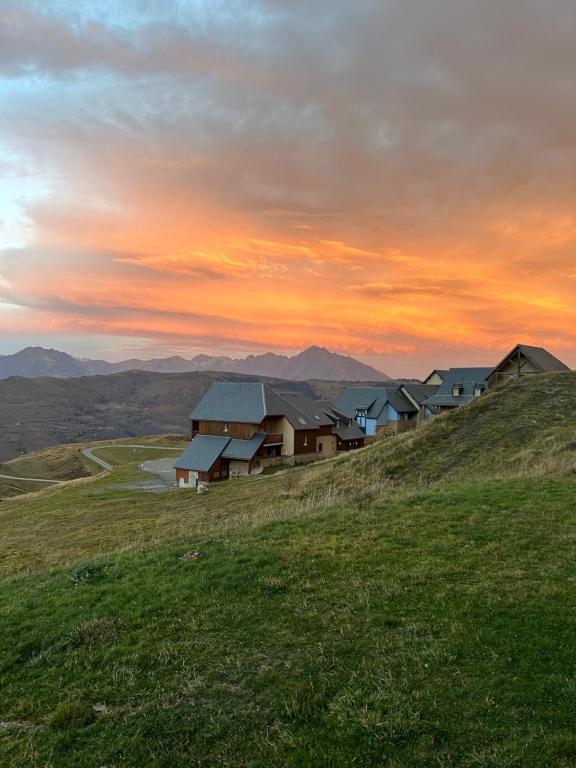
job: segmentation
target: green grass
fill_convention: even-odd
[[[146,448],[131,448],[109,447],[97,448],[93,451],[94,455],[106,461],[115,466],[136,462],[141,463],[152,460],[172,458],[178,457],[185,448],[185,443],[170,450],[160,450],[154,447]]]
[[[360,455],[255,481],[237,480],[212,486],[207,496],[173,490],[155,496],[122,489],[138,475],[133,463],[84,484],[0,504],[0,690],[0,723],[0,765],[82,767],[117,766],[284,768],[382,768],[570,768],[576,764],[576,626],[574,620],[576,573],[576,481],[561,458],[539,477],[500,475],[500,468],[478,472],[478,455],[470,459],[471,477],[420,485],[419,477],[367,485],[352,470]],[[473,407],[428,428],[436,447],[464,457],[451,435],[451,421],[463,435]],[[384,477],[384,454],[408,464],[404,439],[377,444],[363,453]],[[515,446],[520,452],[538,441],[529,428]],[[509,432],[495,423],[495,452]],[[332,473],[348,478],[348,487],[338,485]],[[181,558],[187,551],[199,551],[198,558]],[[513,398],[513,389],[493,397]]]
[[[576,667],[573,613],[575,558],[572,503],[576,489],[574,480],[462,483],[379,501],[360,517],[343,503],[308,511],[305,516],[256,521],[185,536],[147,550],[109,554],[77,564],[5,579],[1,595],[0,682],[3,691],[1,719],[39,725],[36,734],[7,732],[0,739],[0,752],[9,766],[27,766],[33,753],[38,765],[361,766],[570,766],[576,756],[576,738],[573,734]],[[100,705],[91,723],[81,720],[87,704]],[[197,560],[180,559],[189,548],[201,551]],[[67,712],[66,728],[54,725]]]

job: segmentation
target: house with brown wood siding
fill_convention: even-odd
[[[338,452],[364,446],[364,436],[347,413],[327,401],[315,401],[302,395],[280,394],[266,384],[255,382],[230,383],[218,382],[211,387],[191,414],[191,443],[175,464],[177,484],[187,488],[199,482],[208,482],[260,472],[266,466],[278,463],[306,462],[335,456]]]

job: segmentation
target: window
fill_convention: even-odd
[[[476,385],[474,388],[474,396],[477,397],[483,394],[485,388],[479,385]]]
[[[461,396],[464,394],[464,389],[462,385],[458,384],[452,386],[452,395],[456,397]]]
[[[304,447],[307,447],[308,445],[308,440],[307,436],[305,436],[303,444]]]
[[[223,427],[223,431],[224,433],[228,433],[229,429],[228,425],[226,422]]]
[[[318,445],[318,451],[321,452],[323,451],[323,445],[324,444],[320,443]]]

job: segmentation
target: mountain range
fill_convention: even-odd
[[[313,379],[336,381],[382,381],[391,378],[382,372],[351,357],[339,354],[317,346],[311,346],[302,352],[291,357],[272,353],[253,355],[240,359],[221,356],[199,355],[189,359],[178,356],[148,360],[131,359],[114,363],[108,361],[77,358],[58,350],[39,347],[28,347],[14,354],[0,356],[0,380],[15,376],[31,378],[48,376],[58,378],[63,378],[110,374],[135,370],[168,373],[203,372],[224,372],[302,381]]]

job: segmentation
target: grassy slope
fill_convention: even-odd
[[[31,477],[60,480],[71,480],[90,476],[101,472],[101,468],[94,462],[82,455],[82,448],[93,447],[97,455],[115,465],[133,462],[141,462],[158,458],[167,458],[178,454],[187,443],[183,435],[156,435],[152,436],[104,441],[103,447],[98,448],[98,442],[91,442],[51,447],[32,452],[0,465],[0,474],[8,474],[18,476],[23,479],[17,480],[0,479],[0,500],[26,493],[38,491],[43,486],[26,481],[25,477]],[[114,443],[127,444],[131,443],[155,446],[167,446],[174,445],[174,454],[155,450],[114,448]]]
[[[357,458],[255,481],[230,481],[202,497],[174,491],[158,497],[114,488],[131,477],[135,467],[127,466],[85,485],[3,504],[0,508],[0,556],[4,575],[0,601],[0,685],[3,691],[0,719],[38,725],[37,733],[0,729],[0,763],[12,766],[350,766],[573,766],[576,760],[575,714],[576,669],[573,613],[575,566],[573,502],[576,484],[560,462],[558,477],[491,479],[487,476],[424,487],[409,483],[366,506],[354,493],[313,497],[308,493],[309,478],[325,476],[332,465],[342,475]],[[406,450],[403,440],[368,449],[367,458]],[[463,412],[441,422],[464,431]],[[193,549],[202,552],[198,560],[180,560],[181,553]],[[493,397],[513,403],[517,393],[511,389]],[[526,430],[526,445],[537,444],[535,430]],[[495,425],[494,435],[508,441],[508,430]],[[457,445],[448,429],[443,446]],[[107,707],[97,714],[80,703]]]
[[[483,396],[468,406],[393,440],[385,438],[341,462],[326,466],[312,477],[315,486],[321,478],[324,482],[345,486],[364,478],[373,481],[414,482],[425,484],[441,480],[476,477],[514,477],[523,476],[572,475],[576,473],[576,371],[528,378],[509,384],[506,388]]]

